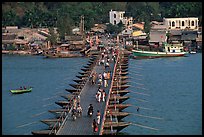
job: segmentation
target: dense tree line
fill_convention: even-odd
[[[40,27],[58,27],[61,33],[61,36],[66,33],[70,33],[70,29],[74,26],[79,26],[80,20],[80,16],[83,15],[85,23],[85,30],[89,30],[96,23],[105,23],[109,22],[109,12],[111,9],[116,10],[125,11],[129,12],[134,19],[134,22],[138,22],[142,21],[147,22],[145,24],[146,31],[148,31],[149,27],[148,23],[152,20],[156,20],[161,21],[163,17],[199,17],[199,25],[203,24],[202,23],[202,2],[2,2],[2,26],[14,25],[18,25],[20,27],[29,27],[33,28]]]

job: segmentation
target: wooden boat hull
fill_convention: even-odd
[[[121,103],[130,98],[128,97],[130,96],[119,96],[117,95],[115,99],[114,95],[112,95],[109,100],[112,101],[116,100],[114,99],[119,100],[119,103]]]
[[[71,93],[76,92],[80,92],[80,89],[64,89],[67,91]]]
[[[112,83],[115,85],[119,82],[120,85],[124,85],[130,82],[126,80],[120,82],[117,80]]]
[[[90,75],[84,75],[80,76],[76,75],[77,78],[82,79],[88,77]]]
[[[81,70],[85,72],[87,72],[91,70],[89,69],[88,69],[82,68]]]
[[[65,109],[58,109],[54,110],[47,110],[52,113],[56,113],[67,112],[69,110]]]
[[[120,96],[124,96],[126,94],[130,92],[131,91],[125,90],[118,90],[118,92],[115,88],[115,91],[113,88],[112,93],[113,94],[119,94]]]
[[[34,135],[49,135],[50,132],[51,134],[52,135],[54,135],[54,130],[52,133],[51,132],[51,130],[40,130],[38,131],[32,131],[31,133]]]
[[[32,90],[32,88],[27,89],[17,90],[11,90],[9,91],[13,94],[19,94],[29,92],[33,91]]]
[[[127,88],[131,86],[129,85],[121,85],[115,86],[116,85],[112,86],[112,89],[125,90]]]
[[[111,113],[106,114],[106,117],[109,118],[111,116],[117,117],[118,118],[118,122],[119,121],[125,117],[131,114],[127,112],[113,112],[110,114]]]
[[[116,76],[117,75],[125,76],[128,75],[128,72],[123,72],[119,73],[121,72],[116,72]]]
[[[55,102],[56,104],[62,107],[64,107],[68,105],[69,103],[69,101],[59,101]]]
[[[113,130],[117,130],[117,132],[118,132],[126,127],[130,125],[130,123],[126,122],[105,122],[104,125],[104,129],[110,129],[112,125],[113,129]]]
[[[75,82],[80,84],[84,82],[86,80],[82,79],[78,79],[80,80],[72,80]]]
[[[76,89],[81,89],[82,88],[84,84],[68,84],[71,86]]]
[[[43,119],[45,120],[40,120],[41,122],[49,126],[53,125],[54,124],[59,121],[62,121],[59,119]]]
[[[120,111],[132,105],[128,104],[110,104],[112,105],[108,105],[109,110],[110,109],[114,109],[115,107],[119,109]]]
[[[61,95],[61,97],[62,97],[68,100],[68,101],[72,99],[71,98],[75,97],[74,96],[73,94],[69,95]]]
[[[128,76],[121,76],[117,74],[116,73],[114,77],[117,78],[115,77],[120,76],[121,81],[122,80],[124,80],[128,79]],[[117,79],[116,80],[117,82]]]

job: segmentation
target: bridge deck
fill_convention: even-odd
[[[90,82],[87,82],[81,92],[80,98],[81,106],[83,110],[82,115],[82,117],[78,118],[74,121],[73,120],[71,116],[70,116],[71,114],[70,113],[68,117],[65,122],[65,123],[57,133],[57,135],[93,135],[92,125],[93,119],[96,119],[96,113],[98,109],[101,113],[101,118],[100,120],[102,121],[103,116],[106,102],[97,102],[95,96],[96,93],[98,88],[98,85],[93,85],[92,86]],[[92,117],[87,116],[87,113],[89,104],[93,104],[94,112]],[[98,73],[97,74],[101,73],[102,74],[104,70],[102,66],[100,66],[96,65],[93,69],[94,70]],[[109,91],[110,86],[111,82],[111,78],[109,81],[108,79],[108,87],[105,88],[102,86],[107,94]],[[110,63],[111,72],[112,74],[113,66],[114,66],[113,62]],[[100,129],[101,121],[100,123],[99,127]],[[99,134],[98,132],[97,134]]]

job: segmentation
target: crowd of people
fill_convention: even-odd
[[[105,89],[109,86],[108,84],[111,77],[111,68],[110,63],[116,61],[117,50],[116,50],[112,47],[105,47],[102,51],[101,56],[98,61],[97,64],[98,66],[102,66],[102,72],[98,72],[97,74],[96,70],[93,70],[93,71],[89,78],[91,85],[97,85],[98,87],[98,88],[95,95],[96,100],[98,103],[107,101],[106,100],[106,93]],[[80,105],[80,96],[76,96],[72,99],[71,104],[73,107],[72,108],[72,114],[78,113],[82,113],[82,108]],[[93,118],[92,128],[94,133],[98,132],[98,127],[100,124],[101,118],[101,114],[99,110],[98,109],[94,117]],[[88,116],[92,116],[94,111],[93,109],[93,105],[91,103],[88,108],[88,112],[87,114]]]

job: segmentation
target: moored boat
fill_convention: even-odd
[[[178,57],[185,56],[185,55],[189,53],[187,51],[186,53],[183,49],[183,44],[181,43],[175,42],[173,42],[169,44],[165,43],[163,43],[163,51],[152,51],[136,50],[132,50],[133,54],[133,56],[140,57],[158,58],[159,57]]]

